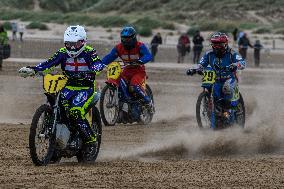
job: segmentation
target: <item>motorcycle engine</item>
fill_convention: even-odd
[[[66,125],[64,124],[57,124],[56,127],[56,141],[58,145],[61,149],[64,149],[65,148],[70,137],[70,132]]]

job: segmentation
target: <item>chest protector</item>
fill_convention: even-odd
[[[89,71],[89,69],[88,65],[85,60],[84,58],[73,58],[69,57],[71,58],[67,58],[65,65],[65,70],[68,71],[74,72],[79,71]]]
[[[128,63],[134,62],[138,60],[140,57],[141,56],[140,51],[140,47],[142,44],[141,42],[137,42],[135,46],[135,47],[130,50],[126,50],[121,43],[116,46],[117,52],[118,52],[118,56],[122,59],[123,62]]]

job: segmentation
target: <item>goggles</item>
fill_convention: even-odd
[[[72,42],[66,41],[65,43],[65,47],[69,49],[77,49],[84,45],[84,41],[82,40],[76,42]]]
[[[212,48],[218,49],[220,48],[224,48],[228,45],[225,43],[211,43]]]
[[[132,41],[134,37],[132,36],[128,36],[130,37],[121,37],[121,41],[124,42],[131,42]]]

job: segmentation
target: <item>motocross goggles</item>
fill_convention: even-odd
[[[135,36],[128,36],[126,37],[121,37],[121,41],[124,42],[128,43],[132,42],[133,39],[134,41]]]
[[[75,50],[79,49],[84,45],[85,41],[84,40],[80,40],[76,42],[72,42],[66,41],[65,43],[65,47],[69,50]]]
[[[226,49],[227,48],[227,44],[225,43],[211,43],[212,48],[215,49]]]

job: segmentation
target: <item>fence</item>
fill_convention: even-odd
[[[17,41],[10,41],[11,47],[11,58],[39,58],[44,59],[48,58],[54,54],[59,48],[63,47],[63,40],[51,40],[35,39],[31,39],[23,42]],[[158,51],[158,53],[155,59],[156,62],[177,62],[177,50],[175,45],[160,45]],[[96,48],[99,56],[102,57],[108,53],[112,49],[116,43],[115,41],[90,41],[87,43]],[[271,51],[263,51],[261,59],[261,62],[267,63],[271,62],[276,63],[282,63],[283,57],[282,52],[276,53],[271,53]],[[248,52],[248,63],[253,62],[253,56],[251,48]],[[185,63],[192,63],[192,52],[187,56],[185,58]],[[210,49],[207,45],[204,50],[204,51]]]

